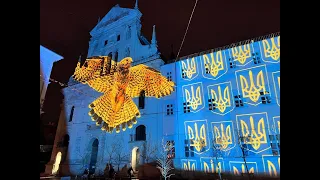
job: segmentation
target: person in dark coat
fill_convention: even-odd
[[[109,170],[110,167],[108,163],[107,163],[105,168],[104,171],[104,175],[107,179],[108,176]]]
[[[110,164],[109,174],[109,178],[113,178],[114,172],[113,166]]]
[[[132,173],[133,169],[131,165],[127,172],[131,180],[132,176]]]

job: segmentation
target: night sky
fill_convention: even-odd
[[[179,57],[227,45],[252,38],[278,32],[280,31],[280,0],[261,1],[257,0],[199,0],[196,8],[181,52]],[[40,1],[40,44],[50,49],[64,57],[64,59],[54,64],[51,77],[65,83],[72,74],[76,65],[77,60],[80,54],[87,56],[89,37],[89,33],[97,23],[99,17],[102,19],[114,5],[118,4],[122,7],[127,8],[133,8],[136,0],[50,0]],[[173,45],[174,53],[176,54],[180,46],[195,0],[139,0],[138,6],[142,14],[141,22],[142,24],[142,32],[149,41],[151,40],[152,26],[156,24],[156,32],[159,49],[162,54],[168,58],[171,52],[171,44]],[[48,89],[45,105],[45,109],[59,116],[59,109],[53,110],[48,107],[57,107],[61,100],[57,85],[51,85]],[[57,120],[55,116],[50,117]]]

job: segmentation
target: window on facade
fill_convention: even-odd
[[[185,157],[190,157],[188,156],[193,157],[194,157],[194,146],[190,146],[190,141],[188,140],[184,140],[185,146]]]
[[[127,40],[131,38],[131,26],[128,26],[126,37]]]
[[[106,72],[107,70],[107,74],[109,74],[113,71],[112,62],[112,53],[111,51],[108,55],[107,60],[107,65],[106,70],[107,68]]]
[[[260,59],[259,54],[257,51],[256,53],[252,53],[253,60],[254,64],[257,64],[261,63]]]
[[[186,78],[187,76],[186,77],[186,72],[183,68],[182,71],[182,78]]]
[[[267,104],[271,103],[271,98],[269,92],[260,92],[260,96],[262,103],[263,104]]]
[[[189,147],[188,140],[185,140],[185,157],[189,157]]]
[[[145,141],[146,139],[146,129],[144,125],[139,125],[136,129],[136,141],[143,141],[141,140]]]
[[[216,106],[214,105],[216,105],[214,101],[214,99],[210,99],[208,100],[209,110],[215,110],[216,108]]]
[[[189,102],[185,102],[184,104],[183,102],[183,107],[184,109],[183,108],[184,113],[189,113],[190,111],[190,103]]]
[[[167,115],[173,115],[173,105],[171,104],[169,104],[166,106],[167,110]]]
[[[236,61],[234,61],[234,58],[229,58],[229,67],[231,68],[235,68],[236,66]]]
[[[108,44],[108,40],[105,40],[104,45],[106,46]]]
[[[269,135],[269,139],[272,152],[272,154],[276,156],[280,155],[280,134],[275,134],[277,135]]]
[[[242,100],[241,95],[238,95],[234,96],[234,98],[236,107],[243,107],[244,105]]]
[[[194,146],[190,146],[190,157],[194,157]]]
[[[117,41],[120,41],[120,35],[117,36]]]
[[[139,109],[144,109],[145,105],[145,91],[141,91],[140,93],[139,100]]]
[[[101,62],[101,67],[100,74],[101,76],[104,75],[105,71],[104,73],[104,64],[105,62],[104,57]]]
[[[171,72],[167,72],[167,79],[168,81],[172,81],[172,77]]]
[[[210,68],[209,67],[211,66],[209,62],[208,64],[205,64],[205,72],[206,74],[210,74]]]
[[[69,118],[69,122],[72,122],[73,118],[74,108],[76,107],[72,106]]]
[[[118,62],[118,52],[116,52],[115,55],[115,61]]]

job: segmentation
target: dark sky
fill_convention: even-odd
[[[248,39],[280,31],[280,0],[274,0],[264,1],[256,0],[199,0],[193,16],[185,42],[179,57],[226,45]],[[42,0],[40,3],[40,44],[50,49],[63,56],[65,58],[54,65],[51,77],[56,79],[62,82],[66,82],[73,73],[78,57],[81,54],[86,56],[90,37],[89,33],[97,23],[99,17],[103,18],[115,4],[119,4],[120,7],[133,8],[136,0]],[[171,50],[171,44],[173,44],[174,52],[177,53],[183,37],[195,0],[139,0],[139,8],[142,14],[142,32],[148,40],[151,40],[152,26],[156,25],[157,39],[160,51],[165,57],[169,57]],[[50,96],[50,88],[47,97]]]

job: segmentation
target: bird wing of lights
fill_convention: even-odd
[[[88,84],[90,87],[99,92],[104,93],[108,91],[113,84],[113,75],[109,74],[110,75],[101,75],[101,71],[105,72],[106,70],[106,66],[102,67],[103,65],[103,58],[106,58],[104,57],[98,57],[96,58],[86,59],[85,63],[80,67],[80,62],[78,62],[77,66],[73,75],[73,78],[78,81],[84,84]],[[116,62],[112,62],[113,64]]]
[[[174,84],[172,81],[168,81],[166,77],[162,76],[160,72],[154,69],[142,64],[129,68],[129,82],[126,90],[126,94],[133,98],[135,97],[139,97],[141,92],[141,91],[145,91],[145,96],[150,97],[154,97],[159,98],[168,95],[170,95],[174,89],[174,87],[173,89]]]

